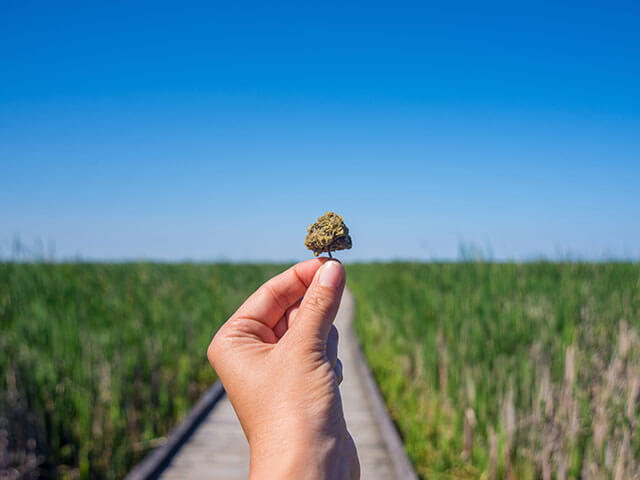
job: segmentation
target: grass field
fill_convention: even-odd
[[[365,264],[348,266],[348,282],[358,301],[356,326],[366,354],[414,464],[425,479],[633,478],[639,471],[638,399],[640,384],[640,264],[522,264],[462,263],[458,264]],[[119,478],[168,433],[215,378],[204,354],[215,330],[254,288],[284,267],[255,265],[67,264],[3,264],[0,274],[0,470],[10,464],[29,472],[22,477],[99,478]]]
[[[199,396],[216,378],[206,359],[206,348],[215,330],[253,289],[281,268],[276,266],[119,264],[115,265],[85,264],[20,264],[0,263],[0,471],[13,464],[25,473],[21,478],[35,478],[39,472],[46,478],[120,478],[183,417]]]
[[[640,378],[640,264],[522,264],[463,263],[459,264],[398,264],[356,265],[349,267],[349,281],[358,303],[356,326],[367,357],[392,414],[404,438],[406,448],[421,477],[433,479],[468,478],[550,478],[640,478],[640,434],[638,426]]]

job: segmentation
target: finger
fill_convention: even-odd
[[[287,319],[288,326],[290,327],[295,323],[297,315],[298,312],[301,304],[302,298],[288,309],[285,315]]]
[[[339,385],[342,383],[343,379],[343,367],[342,363],[340,359],[337,359],[337,362],[335,367],[334,370],[336,376],[337,384]]]
[[[300,334],[302,338],[316,342],[324,348],[332,324],[337,312],[345,285],[345,273],[343,265],[337,261],[327,261],[317,270],[297,312],[294,329]]]
[[[327,341],[327,348],[326,352],[327,358],[332,368],[336,367],[337,358],[338,354],[338,342],[339,338],[338,331],[333,324],[330,329]]]
[[[277,338],[280,339],[285,334],[289,327],[301,303],[301,299],[289,307],[285,313],[272,329]]]
[[[288,315],[284,315],[276,324],[273,328],[273,332],[278,340],[279,339],[286,333],[286,332],[288,328]]]
[[[261,286],[257,291],[252,294],[236,312],[232,318],[250,318],[265,324],[270,328],[274,327],[290,306],[303,296],[311,283],[316,272],[327,259],[318,258],[296,264],[284,272],[274,277]]]

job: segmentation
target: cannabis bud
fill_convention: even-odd
[[[352,241],[349,235],[349,229],[345,224],[341,216],[332,212],[328,212],[317,219],[317,221],[308,227],[307,234],[304,242],[306,247],[314,252],[316,256],[323,252],[327,252],[331,259],[331,251],[350,249],[352,246]]]

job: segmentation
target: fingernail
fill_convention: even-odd
[[[318,280],[319,286],[338,288],[342,282],[343,268],[341,264],[337,262],[332,261],[328,261],[320,267],[320,275]]]

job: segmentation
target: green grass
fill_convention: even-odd
[[[612,478],[617,470],[625,479],[639,473],[640,441],[638,430],[638,398],[640,383],[640,264],[504,264],[482,263],[442,264],[392,264],[350,265],[349,282],[358,303],[356,327],[366,355],[414,464],[423,478],[540,478],[548,473],[565,478]],[[468,440],[465,448],[465,422]]]
[[[640,380],[640,264],[488,264],[355,264],[348,267],[348,282],[358,301],[356,327],[367,357],[418,472],[425,478],[492,478],[533,479],[548,476],[572,478],[631,478],[640,472],[639,404]],[[9,464],[25,471],[36,468],[44,477],[119,479],[175,426],[215,378],[204,353],[215,330],[260,283],[284,267],[255,265],[69,264],[28,264],[0,263],[0,471]]]
[[[182,419],[201,394],[216,378],[206,359],[206,348],[213,334],[248,294],[267,278],[281,270],[279,266],[119,264],[26,264],[0,263],[0,456],[10,452],[9,464],[25,470],[36,467],[45,476],[66,478],[119,478]]]

